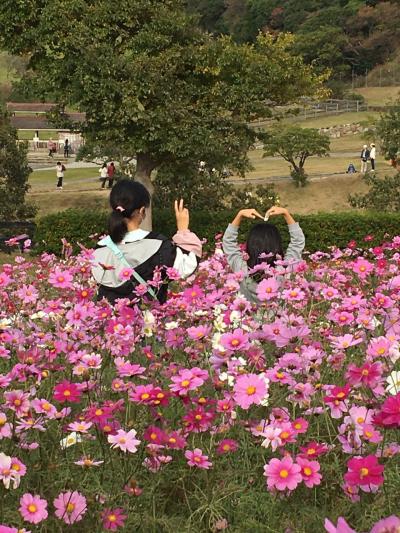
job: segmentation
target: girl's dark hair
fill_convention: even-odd
[[[108,225],[109,235],[114,243],[118,243],[122,241],[128,229],[126,219],[131,217],[133,213],[143,207],[149,207],[151,199],[150,195],[146,188],[139,182],[126,179],[122,179],[117,182],[112,189],[110,195],[110,205],[112,209]]]
[[[283,259],[283,248],[281,236],[279,231],[275,225],[268,223],[261,223],[254,226],[249,233],[246,245],[246,250],[249,257],[247,263],[249,268],[254,268],[257,264],[266,263],[271,266],[274,266],[278,255]],[[267,254],[269,257],[260,258],[260,254]]]

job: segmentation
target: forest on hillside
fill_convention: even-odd
[[[331,87],[339,91],[341,86],[356,76],[362,75],[398,56],[400,52],[400,27],[399,22],[400,1],[358,0],[187,0],[188,9],[199,17],[200,23],[207,31],[218,34],[230,34],[239,42],[253,42],[259,32],[290,32],[296,35],[295,51],[301,53],[307,62],[313,63],[318,70],[322,71],[328,68],[332,70]]]

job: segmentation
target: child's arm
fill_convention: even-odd
[[[253,219],[257,217],[264,219],[255,209],[245,209],[238,212],[238,213],[232,222],[226,229],[223,238],[223,250],[226,256],[229,265],[234,272],[239,272],[241,271],[247,273],[247,263],[243,260],[242,253],[237,242],[239,226],[243,218],[249,218]]]
[[[287,261],[290,260],[300,260],[304,249],[305,243],[305,239],[304,234],[301,228],[291,215],[287,209],[277,206],[273,206],[267,213],[268,216],[280,215],[281,214],[283,215],[287,223],[290,236],[290,242],[286,251],[284,259]]]

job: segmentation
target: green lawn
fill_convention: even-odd
[[[354,112],[337,114],[314,118],[305,119],[299,115],[293,122],[303,127],[318,128],[329,127],[337,125],[349,124],[362,122],[373,123],[381,115],[377,112]]]
[[[42,140],[47,140],[51,137],[56,138],[58,132],[57,128],[53,130],[39,130],[39,139]],[[35,134],[35,130],[18,130],[18,138],[21,140],[33,140],[34,134]]]
[[[68,165],[66,165],[65,177],[64,180],[66,184],[77,182],[80,180],[93,178],[93,183],[99,175],[97,167],[89,168],[76,168],[68,169]],[[29,182],[33,188],[43,188],[56,181],[56,172],[54,168],[49,170],[41,170],[35,171],[30,175]],[[99,181],[96,181],[96,185],[98,185]]]

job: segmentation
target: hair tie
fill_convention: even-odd
[[[120,211],[122,213],[126,210],[121,206],[117,206],[115,209],[116,211]]]

